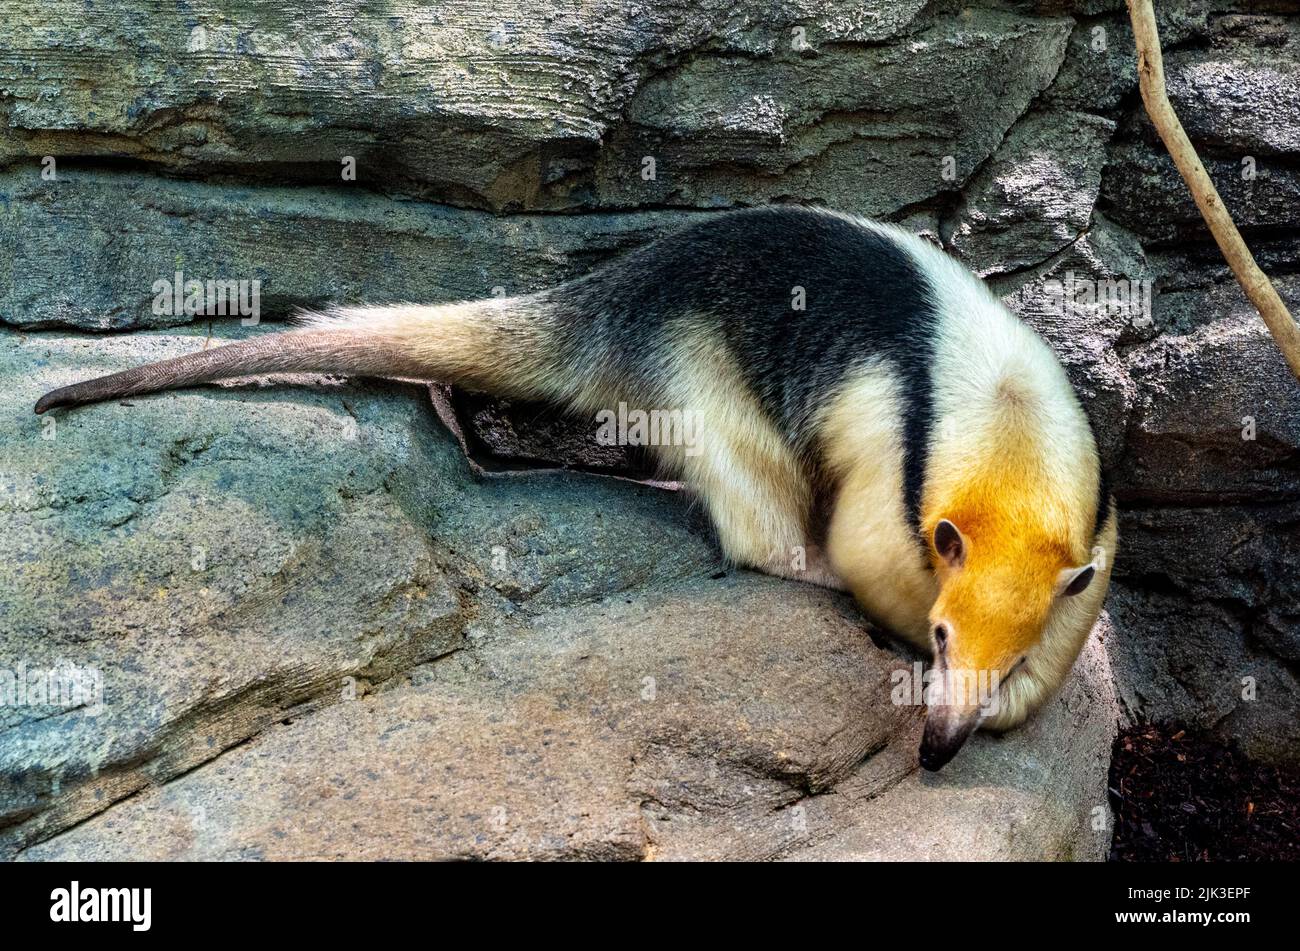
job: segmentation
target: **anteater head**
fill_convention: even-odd
[[[921,766],[936,771],[949,761],[978,726],[1005,729],[1020,722],[1063,680],[1098,614],[1108,580],[1114,533],[1113,518],[1101,533],[1111,544],[1094,546],[1089,557],[1077,558],[1077,547],[1032,519],[1018,524],[999,514],[976,509],[936,518],[927,528],[940,591],[929,616],[933,646],[933,663],[926,687],[927,717],[920,754]]]

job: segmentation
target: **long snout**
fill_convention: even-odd
[[[954,757],[997,701],[997,681],[988,677],[980,677],[977,672],[950,669],[941,652],[931,669],[926,693],[927,713],[918,761],[925,770],[938,771]]]
[[[977,706],[969,709],[946,705],[928,706],[924,731],[919,753],[920,766],[929,771],[938,771],[953,758],[976,728],[981,718],[981,709]]]

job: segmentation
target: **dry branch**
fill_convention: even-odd
[[[1213,237],[1251,303],[1256,307],[1294,374],[1300,380],[1300,329],[1268,278],[1259,267],[1227,210],[1168,99],[1165,83],[1161,48],[1151,0],[1127,0],[1136,42],[1140,90],[1147,112],[1188,187]]]

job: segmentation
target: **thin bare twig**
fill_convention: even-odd
[[[1227,210],[1167,97],[1161,50],[1152,0],[1127,0],[1135,36],[1138,59],[1138,73],[1141,95],[1150,118],[1175,163],[1219,248],[1250,301],[1255,306],[1294,374],[1300,380],[1300,330],[1269,279],[1259,267]]]

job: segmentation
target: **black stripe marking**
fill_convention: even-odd
[[[1110,481],[1104,467],[1099,470],[1098,496],[1094,525],[1093,535],[1094,541],[1100,534],[1110,516],[1112,503],[1110,488]]]
[[[654,380],[662,378],[665,345],[683,329],[677,321],[702,321],[721,334],[751,388],[797,450],[809,449],[812,418],[869,359],[886,359],[898,377],[903,414],[905,507],[908,519],[919,536],[921,496],[933,422],[931,371],[938,316],[930,299],[928,282],[910,255],[894,241],[843,218],[791,205],[720,214],[652,243],[554,292],[564,345],[577,365],[602,368],[653,392]],[[805,310],[792,307],[796,286],[805,289]]]

